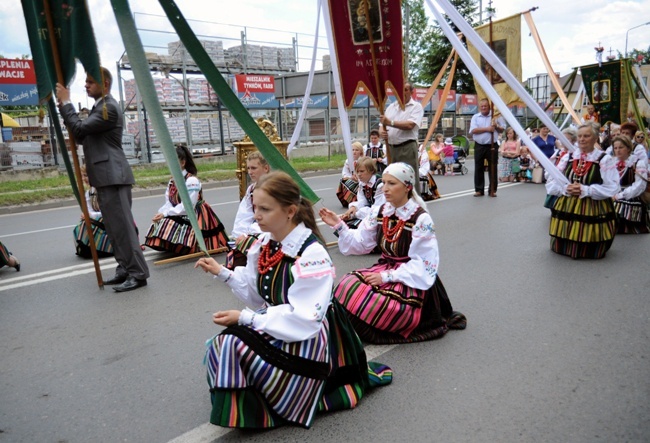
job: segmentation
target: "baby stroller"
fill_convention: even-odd
[[[462,175],[468,174],[468,169],[465,165],[465,161],[469,154],[469,141],[466,137],[462,136],[454,136],[452,140],[454,147],[454,155],[453,172],[454,174],[459,173]]]

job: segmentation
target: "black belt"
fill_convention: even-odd
[[[395,147],[400,147],[409,143],[416,143],[416,140],[408,140],[399,144],[393,144],[390,146]]]

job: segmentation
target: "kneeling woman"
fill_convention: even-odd
[[[619,192],[619,178],[614,160],[604,152],[594,148],[599,134],[591,124],[584,124],[578,128],[578,150],[563,156],[556,167],[570,180],[568,185],[559,182],[549,175],[546,186],[548,194],[558,196],[551,209],[552,214],[549,232],[551,239],[551,251],[574,258],[602,258],[610,248],[616,232],[616,217],[612,197]]]
[[[433,222],[422,201],[413,190],[415,175],[413,169],[405,163],[392,163],[383,172],[384,193],[387,203],[374,209],[356,230],[350,230],[335,213],[327,209],[321,209],[320,214],[323,221],[339,233],[338,245],[343,254],[368,254],[377,244],[381,248],[382,256],[378,263],[369,268],[358,270],[344,276],[333,292],[335,296],[351,316],[352,323],[362,339],[374,343],[408,343],[438,338],[445,334],[449,328],[464,329],[467,323],[464,315],[453,311],[445,289],[438,275],[439,253]]]
[[[96,189],[89,184],[86,168],[82,166],[81,173],[84,184],[88,189],[85,193],[86,202],[92,228],[93,235],[98,257],[108,257],[113,255],[113,248],[106,233],[102,215],[99,205],[97,192]],[[92,256],[90,245],[90,241],[85,224],[84,218],[82,213],[81,219],[73,230],[73,235],[75,239],[75,246],[76,254],[84,258],[91,258]]]
[[[367,216],[374,205],[380,205],[384,203],[383,190],[382,191],[383,184],[381,178],[377,175],[376,162],[372,158],[363,156],[359,158],[356,163],[356,172],[359,182],[356,201],[349,203],[349,209],[340,217],[347,223],[349,227],[355,229],[360,224],[361,220]]]
[[[614,196],[614,205],[618,220],[618,234],[637,234],[650,232],[650,217],[647,205],[641,198],[647,187],[647,158],[637,158],[632,155],[633,149],[632,143],[626,136],[616,136],[612,142],[614,155],[618,158],[617,169],[620,179],[621,191]]]
[[[311,427],[316,412],[355,407],[369,385],[388,384],[393,376],[389,368],[374,365],[372,370],[368,367],[364,350],[344,311],[332,296],[334,269],[330,257],[325,249],[309,202],[301,198],[298,187],[287,174],[277,171],[263,176],[254,190],[255,218],[263,232],[249,250],[246,267],[238,267],[232,272],[211,258],[201,258],[195,266],[213,274],[232,289],[234,295],[251,308],[218,312],[213,315],[213,322],[227,328],[207,343],[206,361],[212,402],[211,423],[227,427],[268,428],[290,423],[306,427]]]
[[[194,232],[188,220],[175,183],[172,178],[169,183],[165,196],[165,203],[153,218],[152,223],[146,236],[145,245],[156,250],[170,252],[181,255],[197,252],[198,248]],[[227,236],[224,227],[208,203],[203,200],[201,184],[197,177],[197,169],[188,148],[184,146],[180,146],[175,149],[182,168],[186,186],[197,217],[198,224],[208,250],[216,249],[227,246]]]

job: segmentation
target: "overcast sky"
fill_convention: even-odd
[[[611,50],[625,52],[626,32],[632,27],[650,22],[650,0],[591,0],[585,3],[569,0],[548,0],[532,2],[515,0],[494,0],[492,6],[496,8],[497,20],[539,5],[533,17],[554,70],[564,75],[570,72],[573,67],[595,63],[595,47],[600,43],[605,49],[605,56]],[[223,41],[226,48],[240,43],[241,31],[245,30],[249,43],[273,46],[290,46],[294,37],[299,45],[299,68],[303,71],[309,70],[317,13],[315,0],[215,0],[208,2],[193,0],[176,0],[186,19],[192,20],[191,25],[197,35],[214,37]],[[115,73],[115,67],[124,49],[109,0],[88,0],[102,63]],[[153,30],[140,32],[146,51],[165,53],[167,42],[177,40],[167,20],[155,15],[164,15],[157,0],[130,0],[131,10],[135,13],[137,28]],[[0,47],[0,54],[12,58],[31,53],[19,1],[1,1],[0,6],[0,27],[3,31]],[[523,79],[546,71],[522,19]],[[634,48],[647,49],[650,44],[650,24],[628,31],[628,51]],[[86,104],[81,74],[73,85],[73,101]],[[318,59],[328,52],[324,29],[321,24]],[[483,0],[483,8],[489,2]]]

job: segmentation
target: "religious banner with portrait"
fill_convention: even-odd
[[[630,98],[630,92],[627,84],[624,80],[624,66],[619,59],[611,62],[606,62],[601,65],[595,64],[580,67],[582,77],[589,102],[593,104],[600,116],[600,122],[604,123],[609,121],[617,123],[626,121],[627,105]]]
[[[492,50],[509,70],[517,80],[521,82],[522,73],[521,60],[521,15],[517,14],[510,17],[476,27],[475,31],[489,46],[492,41]],[[468,42],[468,51],[474,60],[486,76],[506,105],[518,104],[521,102],[518,96],[513,90],[489,64],[474,46]],[[486,94],[475,80],[475,85],[479,99],[486,98]]]
[[[328,0],[335,50],[338,63],[342,94],[347,110],[353,106],[360,87],[363,87],[378,109],[383,111],[387,97],[387,88],[402,91],[404,86],[404,60],[402,36],[401,0]]]

